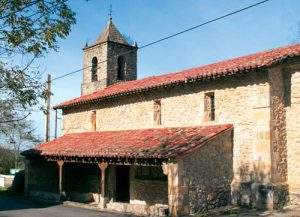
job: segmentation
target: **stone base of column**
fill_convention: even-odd
[[[66,200],[66,193],[63,191],[60,195],[60,202],[62,202]]]
[[[289,189],[287,184],[260,183],[256,182],[244,182],[237,185],[235,185],[235,189],[233,189],[233,193],[232,195],[234,203],[238,205],[253,208],[264,210],[271,210],[282,209],[289,201]]]
[[[98,207],[101,209],[107,208],[106,207],[107,202],[108,204],[108,199],[109,198],[105,197],[100,196],[99,201]]]

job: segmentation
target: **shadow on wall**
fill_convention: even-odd
[[[255,164],[253,165],[253,169],[251,170],[248,165],[244,165],[239,168],[239,174],[242,181],[233,185],[232,192],[232,199],[233,203],[250,208],[254,208],[263,210],[282,209],[284,205],[286,205],[289,200],[288,191],[288,185],[276,185],[272,184],[270,180],[271,176],[267,166],[260,160]]]

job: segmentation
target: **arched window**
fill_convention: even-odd
[[[123,56],[119,56],[117,62],[118,66],[117,71],[117,80],[124,80],[125,78],[125,57]]]
[[[94,82],[92,81],[96,81],[98,80],[97,78],[97,74],[98,62],[97,57],[93,57],[92,60],[91,76],[91,81]]]

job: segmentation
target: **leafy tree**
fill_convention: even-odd
[[[0,174],[8,174],[10,169],[14,167],[14,155],[12,151],[0,146]]]
[[[75,14],[67,4],[67,0],[1,0],[0,3],[0,128],[3,132],[6,127],[8,127],[8,123],[18,120],[23,120],[30,112],[30,108],[38,104],[39,100],[45,96],[43,89],[43,84],[39,81],[41,73],[38,68],[31,67],[36,58],[42,57],[47,51],[58,49],[58,40],[66,38],[71,31],[71,27],[75,22]],[[19,65],[15,60],[20,58],[28,60],[24,63]]]
[[[16,121],[8,122],[5,128],[2,129],[3,136],[1,137],[0,138],[0,144],[2,144],[2,150],[6,150],[6,153],[9,153],[9,155],[5,157],[6,156],[2,156],[2,158],[7,158],[10,168],[18,168],[22,167],[22,161],[21,163],[20,153],[21,151],[30,147],[34,144],[39,143],[41,140],[34,134],[34,130],[32,126],[32,122],[29,121],[24,119],[25,120],[20,120]],[[7,172],[7,170],[9,168],[5,168]]]

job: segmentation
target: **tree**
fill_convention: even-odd
[[[4,136],[0,139],[0,144],[2,144],[2,148],[8,151],[13,154],[13,160],[14,168],[21,168],[20,152],[25,149],[27,149],[40,142],[42,141],[34,134],[34,130],[32,126],[32,122],[29,121],[25,119],[23,120],[14,121],[7,123],[7,124],[5,129],[1,129]]]
[[[38,104],[39,100],[45,96],[43,89],[44,85],[39,81],[41,73],[38,68],[31,67],[36,58],[42,57],[46,53],[51,50],[57,51],[58,47],[58,39],[63,39],[67,37],[71,30],[71,26],[75,23],[75,14],[66,3],[68,0],[2,0],[0,3],[0,129],[8,128],[8,123],[18,120],[23,120],[30,112],[30,108]],[[19,64],[15,61],[17,58],[28,59],[25,63]]]
[[[0,146],[0,174],[8,174],[10,169],[14,167],[14,155],[12,151]]]

